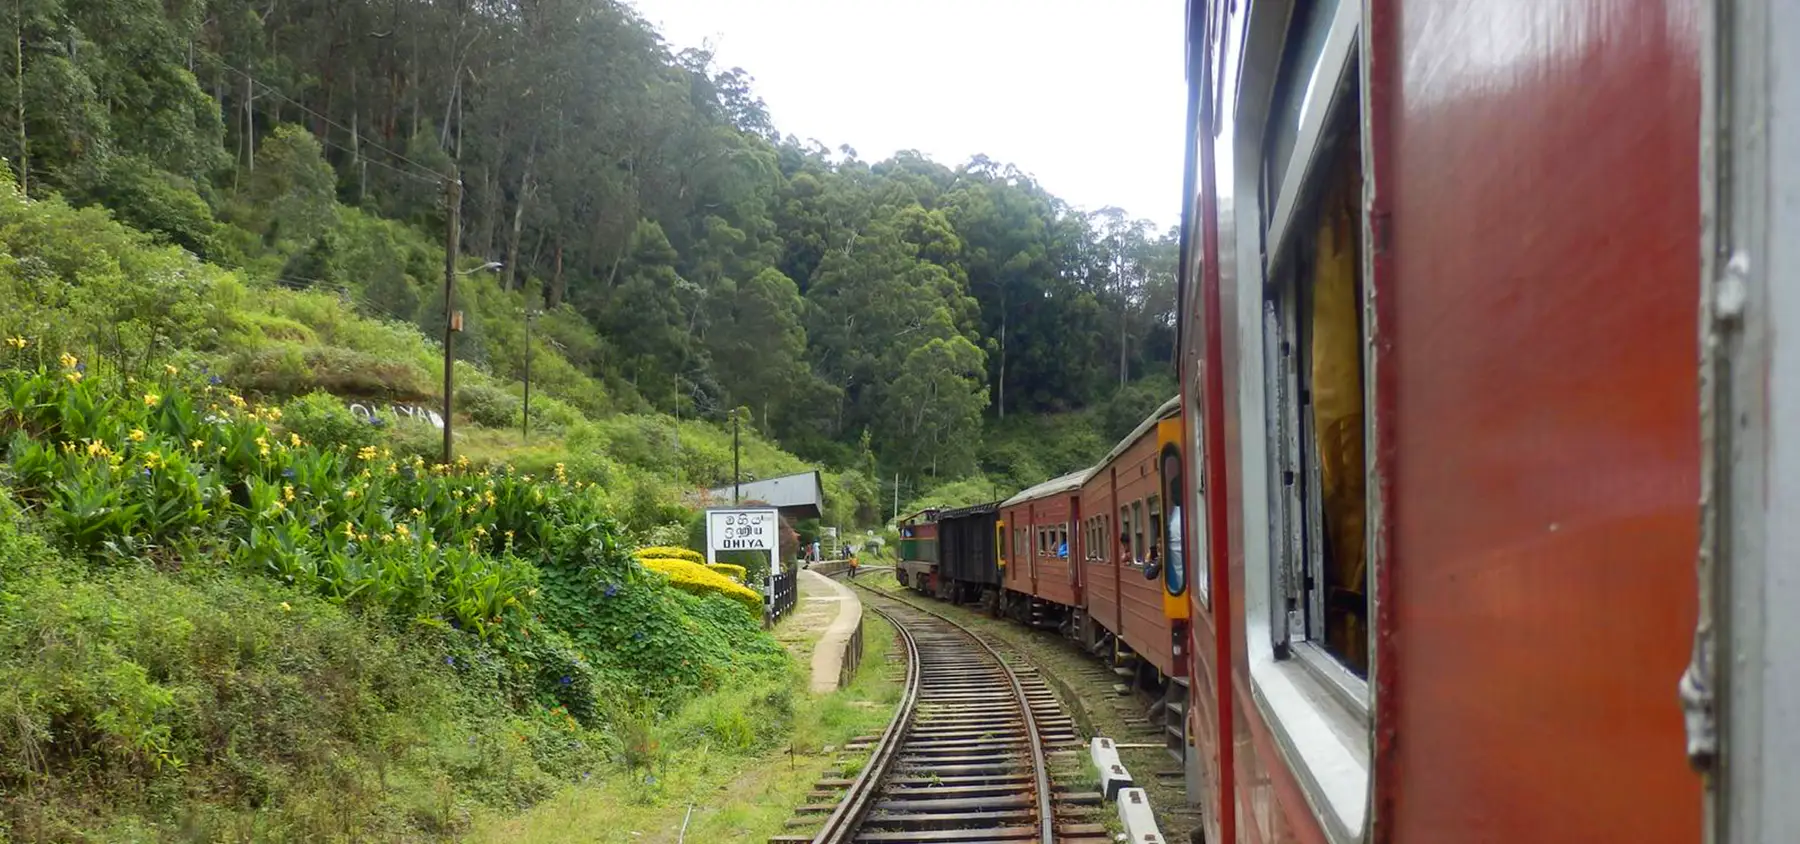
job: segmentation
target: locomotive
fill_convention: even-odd
[[[1800,629],[1800,453],[1786,441],[1800,432],[1800,268],[1800,62],[1800,6],[1775,0],[1191,0],[1187,5],[1187,126],[1176,356],[1180,391],[1097,465],[1022,491],[995,506],[992,585],[946,578],[941,536],[928,590],[1062,630],[1152,689],[1210,842],[1437,844],[1441,842],[1776,842],[1800,838],[1800,801],[1785,799],[1800,771],[1800,660],[1790,647]]]

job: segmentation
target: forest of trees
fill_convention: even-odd
[[[1165,370],[1173,345],[1175,236],[1113,207],[1090,213],[1071,208],[1018,169],[982,155],[953,167],[908,152],[880,162],[780,133],[743,70],[719,68],[705,51],[673,51],[632,8],[612,0],[527,0],[515,4],[433,0],[19,0],[0,9],[13,54],[0,63],[0,147],[28,192],[107,206],[123,221],[258,280],[340,291],[367,311],[440,330],[446,176],[461,179],[460,253],[502,267],[462,282],[497,287],[544,311],[543,336],[597,386],[586,406],[716,418],[741,405],[790,451],[839,466],[874,457],[881,472],[950,479],[975,470],[983,424],[1098,404],[1135,379]],[[520,362],[491,343],[458,342],[459,353],[513,376]],[[512,329],[497,320],[470,333]]]

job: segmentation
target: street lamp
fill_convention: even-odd
[[[457,272],[459,276],[467,276],[475,273],[501,269],[505,265],[501,262],[495,261],[489,261],[479,266],[471,269]]]
[[[447,271],[445,278],[445,292],[446,322],[443,348],[444,353],[443,404],[443,463],[448,464],[453,460],[453,440],[452,423],[454,382],[453,375],[453,357],[454,333],[462,330],[461,313],[454,308],[454,281],[456,277],[500,268],[502,264],[496,261],[488,261],[477,267],[463,271]],[[454,251],[450,251],[448,261],[453,268],[455,260]],[[460,185],[452,195],[460,195]]]

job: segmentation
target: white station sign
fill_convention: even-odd
[[[779,518],[777,510],[771,508],[710,510],[707,514],[708,551],[764,551],[775,555],[779,539]]]

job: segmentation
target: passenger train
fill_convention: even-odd
[[[911,587],[1061,630],[1151,689],[1210,843],[1800,842],[1800,553],[1800,282],[1800,3],[1765,0],[1190,0],[1187,16],[1188,131],[1176,354],[1181,390],[1099,463],[986,506],[919,513],[905,520],[901,576]]]

